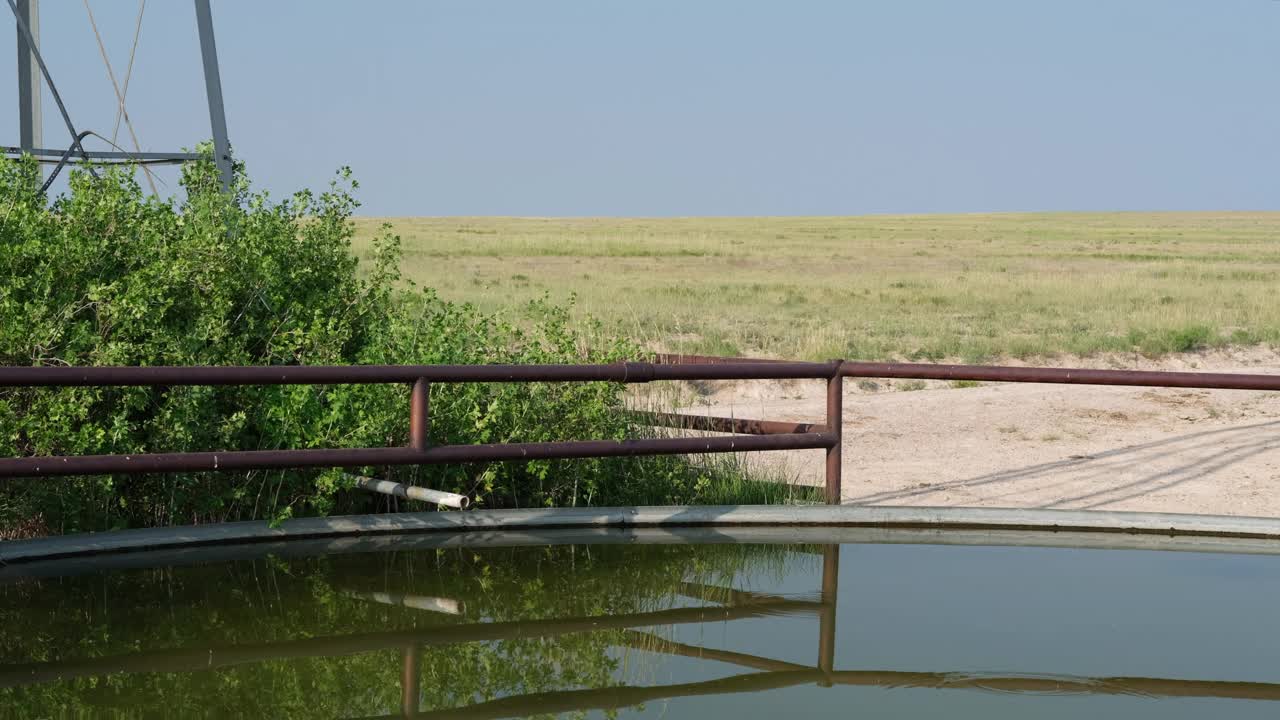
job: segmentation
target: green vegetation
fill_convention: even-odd
[[[1151,356],[1219,346],[1280,342],[1280,246],[1280,213],[1059,213],[837,218],[526,219],[504,218],[388,218],[405,242],[404,275],[437,288],[443,296],[492,308],[516,298],[579,296],[577,311],[652,347],[710,354],[758,354],[789,358],[929,359],[987,360],[1004,356],[1027,358],[1137,351]],[[382,219],[358,219],[357,249],[367,254]]]
[[[609,362],[640,355],[632,344],[607,337],[585,322],[570,326],[568,309],[532,297],[518,313],[486,313],[401,283],[399,238],[384,231],[365,241],[363,263],[350,253],[355,182],[344,171],[326,193],[303,192],[281,202],[251,192],[242,173],[232,196],[219,192],[211,160],[185,167],[181,202],[146,198],[127,172],[73,173],[68,194],[51,203],[35,192],[38,176],[33,162],[0,161],[0,365],[181,365]],[[0,389],[0,456],[112,454],[191,450],[403,446],[407,431],[407,389],[400,386],[340,386]],[[0,532],[41,517],[56,532],[370,510],[383,504],[349,487],[338,471],[53,479],[0,486]],[[480,507],[697,503],[727,482],[743,483],[729,465],[695,466],[677,457],[642,460],[545,461],[423,468],[367,468],[370,473],[472,495]],[[601,383],[438,385],[432,388],[432,437],[438,444],[633,437],[646,431],[628,423],[620,385]],[[757,493],[781,498],[790,491],[771,485]]]

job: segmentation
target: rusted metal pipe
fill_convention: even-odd
[[[776,450],[819,448],[826,449],[825,495],[828,503],[838,504],[841,496],[842,376],[1255,390],[1280,390],[1280,375],[1197,373],[854,362],[808,363],[699,356],[659,356],[659,360],[678,360],[677,364],[620,362],[606,365],[527,365],[160,367],[0,367],[0,387],[228,385],[391,383],[412,383],[409,448],[279,450],[96,456],[36,457],[0,459],[0,477],[362,466]],[[745,438],[668,438],[641,440],[428,447],[429,382],[601,381],[631,383],[668,380],[805,379],[828,379],[826,426],[719,418],[687,419],[665,413],[653,416],[689,429],[759,435]]]
[[[414,365],[398,366],[375,365],[331,366],[238,366],[144,367],[122,366],[100,367],[0,367],[0,387],[111,386],[247,385],[415,383],[420,380],[427,382],[458,383],[462,382],[597,381],[640,383],[656,380],[722,380],[827,378],[830,372],[825,363],[798,362],[659,365],[646,362],[623,362],[610,364],[548,365]]]
[[[653,426],[713,432],[756,435],[791,434],[814,432],[827,432],[827,427],[821,424],[798,422],[746,419],[657,412],[636,412],[638,419]]]
[[[419,378],[412,385],[410,405],[410,426],[408,447],[417,450],[424,450],[428,447],[429,437],[429,384],[424,378]]]
[[[840,371],[843,376],[851,377],[952,380],[1129,386],[1256,390],[1280,390],[1280,375],[1113,370],[960,365],[942,365],[907,363],[843,362]]]
[[[735,360],[731,362],[670,364],[622,363],[599,365],[269,366],[111,367],[0,367],[0,387],[237,385],[414,383],[420,379],[430,382],[606,381],[632,383],[664,380],[825,379],[831,375],[829,363]],[[1217,389],[1280,390],[1280,375],[1172,372],[889,363],[843,362],[839,370],[842,376],[863,377],[1143,386]]]
[[[825,500],[828,505],[840,505],[842,500],[842,430],[843,426],[842,411],[843,398],[842,377],[839,371],[841,360],[833,361],[833,372],[827,382],[826,417],[826,426],[834,437],[832,444],[827,448],[825,462]]]
[[[735,363],[775,363],[790,362],[785,360],[761,358],[728,357],[685,354],[657,354],[654,361],[660,364],[712,364],[719,365]]]
[[[495,461],[717,453],[828,448],[834,441],[832,433],[824,432],[773,435],[687,438],[661,438],[618,441],[598,440],[557,442],[434,446],[421,450],[406,447],[165,453],[129,455],[52,456],[0,459],[0,477],[50,476],[302,468],[387,466]]]
[[[402,499],[432,503],[462,509],[469,507],[470,501],[467,496],[389,481],[354,475],[355,487],[373,492],[396,497]]]

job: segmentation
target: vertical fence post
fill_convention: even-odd
[[[828,380],[827,389],[826,424],[828,432],[834,436],[834,443],[827,449],[825,475],[825,500],[828,505],[840,505],[842,496],[842,377],[840,367],[843,361],[832,361],[833,373]]]
[[[818,667],[828,677],[820,684],[831,687],[830,677],[834,670],[834,656],[836,640],[837,599],[839,560],[839,544],[830,544],[823,547],[821,601],[823,605],[820,616],[820,629]]]
[[[419,711],[420,685],[420,676],[419,667],[420,651],[417,646],[409,646],[404,649],[402,659],[401,696],[401,715],[405,718],[413,718],[417,716]]]
[[[426,450],[428,446],[429,430],[429,384],[424,378],[420,378],[413,383],[410,402],[410,422],[408,447],[417,450]]]

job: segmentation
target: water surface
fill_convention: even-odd
[[[285,553],[233,561],[84,573],[68,577],[7,577],[0,586],[0,714],[7,717],[113,716],[117,717],[364,718],[374,717],[481,718],[541,716],[703,717],[1190,718],[1272,718],[1280,715],[1280,557],[1178,552],[921,545],[603,545],[411,549],[298,557]]]

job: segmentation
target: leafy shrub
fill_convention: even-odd
[[[146,197],[126,170],[71,174],[69,192],[51,203],[36,193],[37,167],[29,160],[0,163],[0,365],[270,365],[607,362],[638,354],[627,342],[585,336],[569,328],[567,311],[541,300],[514,321],[443,301],[430,291],[407,290],[398,275],[399,239],[384,231],[364,268],[350,252],[355,183],[345,169],[324,193],[301,192],[276,203],[265,193],[252,193],[241,171],[232,194],[218,192],[216,169],[207,159],[183,167],[181,201]],[[0,389],[0,456],[104,454],[232,449],[393,446],[406,444],[408,389],[391,385]],[[351,490],[341,471],[331,470],[43,479],[6,483],[0,491],[0,525],[40,516],[57,531],[368,510],[381,501]],[[695,501],[711,476],[675,458],[647,461],[557,461],[421,468],[366,468],[366,472],[473,495],[479,505],[492,507]],[[622,408],[622,386],[605,383],[436,385],[431,392],[432,441],[439,444],[628,437],[632,432]]]

